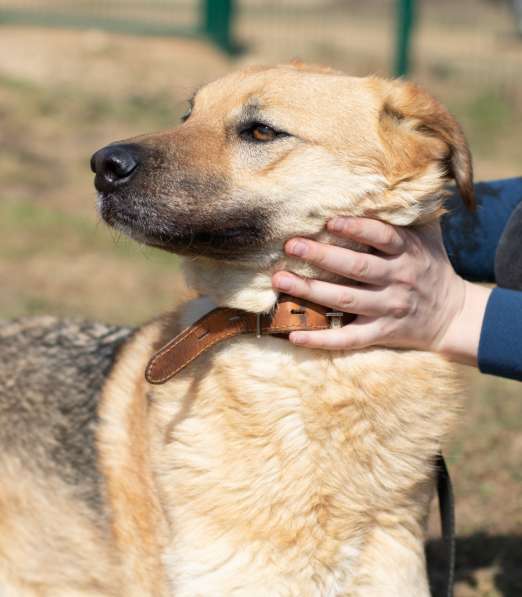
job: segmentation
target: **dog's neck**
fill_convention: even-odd
[[[284,270],[292,272],[302,277],[313,278],[333,282],[340,282],[341,278],[336,275],[314,267],[304,261],[286,257],[281,249],[278,256],[270,265],[263,268],[247,267],[230,263],[219,263],[212,259],[202,258],[186,260],[184,264],[184,269],[188,285],[196,290],[200,295],[208,297],[215,306],[235,308],[257,313],[269,312],[274,306],[277,300],[278,292],[272,287],[272,275],[277,271]],[[317,238],[322,242],[329,242],[361,251],[369,250],[350,241],[341,242],[338,238],[334,239],[328,235],[322,234]]]
[[[272,287],[270,273],[266,271],[258,272],[228,264],[218,266],[213,260],[199,259],[185,263],[185,273],[188,285],[195,289],[200,295],[205,296],[216,306],[235,308],[257,313],[267,312],[271,310],[277,299],[277,293]]]

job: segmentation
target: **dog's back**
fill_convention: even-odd
[[[112,590],[105,586],[104,573],[111,564],[106,541],[107,532],[100,477],[97,473],[95,442],[96,410],[100,390],[122,343],[131,333],[131,329],[77,321],[65,321],[50,317],[24,319],[0,325],[0,415],[2,422],[0,433],[0,551],[2,555],[2,581],[9,586],[0,586],[9,595],[56,594],[57,587],[63,586],[66,593],[73,577],[75,586],[85,585],[86,593],[101,594]],[[17,577],[16,586],[11,586],[8,579]]]

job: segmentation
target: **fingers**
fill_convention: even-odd
[[[290,341],[295,345],[312,348],[331,350],[355,350],[378,344],[381,336],[378,325],[372,320],[369,321],[359,318],[352,323],[339,329],[335,329],[307,332],[292,332],[289,337]]]
[[[355,280],[377,285],[384,285],[390,280],[392,264],[389,260],[373,255],[350,250],[345,248],[328,245],[307,239],[295,238],[285,243],[285,250],[288,254],[305,260],[324,270]]]
[[[405,246],[404,232],[387,223],[369,218],[338,217],[328,222],[327,229],[338,236],[349,238],[358,242],[375,248],[389,255],[398,255],[404,250]]]
[[[295,296],[344,312],[369,316],[380,316],[397,312],[401,309],[406,308],[401,297],[387,297],[386,287],[356,287],[344,286],[311,279],[305,279],[286,272],[277,272],[273,277],[273,286],[277,289]]]

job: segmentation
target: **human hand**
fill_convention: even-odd
[[[345,312],[357,314],[357,318],[350,324],[340,329],[306,332],[292,332],[289,340],[295,344],[314,348],[354,350],[374,345],[427,350],[441,353],[455,360],[475,365],[483,317],[490,290],[465,281],[454,272],[446,254],[439,224],[435,223],[414,229],[396,227],[376,220],[361,218],[336,218],[328,223],[327,228],[331,233],[372,247],[376,252],[369,254],[299,238],[289,240],[284,247],[288,255],[301,258],[318,267],[348,278],[345,285],[305,279],[285,271],[274,273],[273,286],[278,290]],[[355,280],[361,284],[357,285],[349,282]]]

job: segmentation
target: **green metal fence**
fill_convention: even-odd
[[[42,26],[96,28],[126,33],[146,35],[166,35],[207,38],[220,48],[229,54],[237,53],[239,46],[234,38],[233,27],[236,5],[235,0],[125,0],[75,0],[74,2],[61,0],[2,0],[0,4],[0,23],[9,24],[29,24]],[[411,34],[414,20],[414,7],[416,0],[395,0],[397,4],[397,38],[394,71],[399,76],[407,74],[409,66],[409,54]],[[292,5],[290,9],[299,10],[300,6]],[[278,11],[286,9],[283,1]],[[304,2],[301,8],[306,12],[307,6]]]
[[[515,43],[509,36],[504,24],[511,17],[513,35],[516,31],[515,16],[507,17],[511,6],[518,6],[521,0],[359,0],[0,0],[0,24],[28,24],[46,26],[92,28],[147,35],[195,37],[209,40],[228,54],[233,54],[243,47],[250,54],[259,55],[261,61],[285,60],[296,57],[315,62],[324,62],[358,74],[371,71],[381,75],[405,76],[417,67],[435,69],[443,78],[444,72],[465,68],[468,79],[475,71],[479,77],[487,76],[518,85],[513,73],[519,70],[518,50],[507,48]],[[432,43],[428,38],[438,26],[446,39],[452,31],[456,40],[464,34],[471,42],[458,45],[451,61],[444,65],[437,56],[442,52],[433,44],[434,51],[427,55],[422,48]],[[488,44],[496,36],[500,42],[491,50],[502,52],[503,62],[493,69],[485,63],[480,47],[485,34],[489,37]],[[353,63],[367,68],[354,72]],[[472,38],[469,31],[476,26],[476,35]]]
[[[232,35],[232,26],[234,11],[234,0],[202,0],[198,1],[176,0],[81,0],[68,1],[57,0],[0,0],[0,23],[61,27],[96,28],[124,33],[207,38],[227,53],[234,53],[237,48]]]
[[[395,54],[394,73],[397,76],[404,76],[408,74],[410,67],[411,42],[416,13],[416,0],[398,0],[397,5],[397,42]]]

